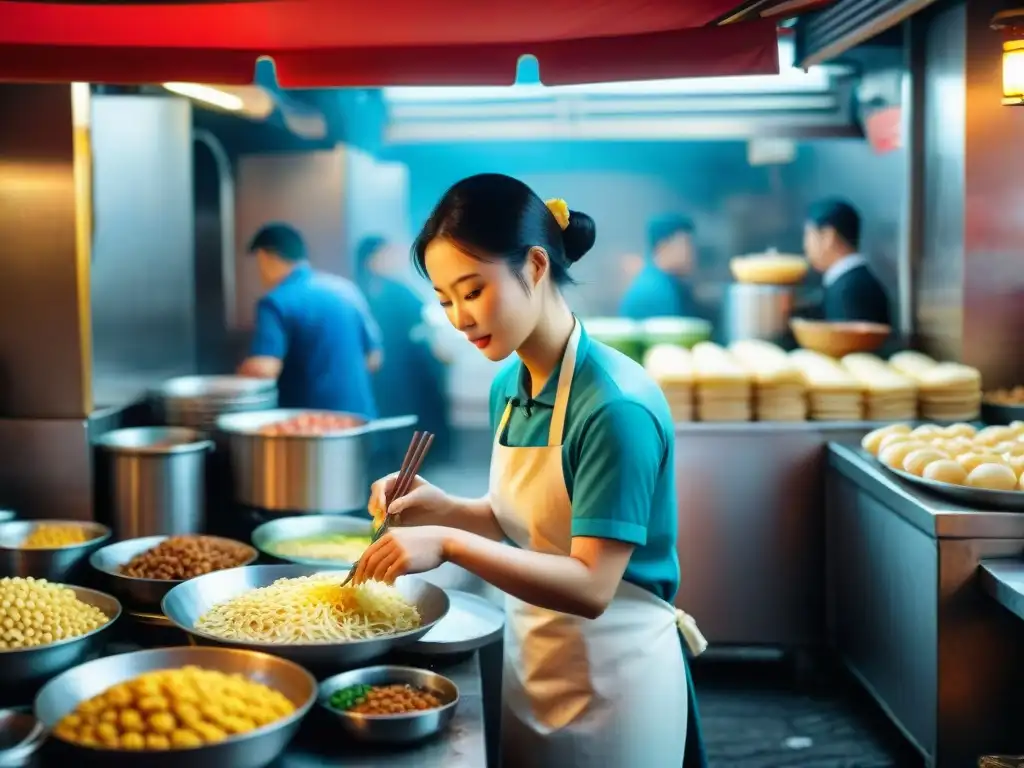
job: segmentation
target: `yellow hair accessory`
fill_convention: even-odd
[[[564,199],[550,199],[545,202],[546,206],[554,217],[560,228],[564,231],[569,226],[570,214],[568,206]]]

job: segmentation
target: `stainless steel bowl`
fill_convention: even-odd
[[[89,556],[111,538],[111,530],[106,526],[93,522],[47,519],[47,520],[13,521],[0,523],[0,576],[12,576],[42,578],[56,582],[73,581],[83,570]],[[26,537],[41,525],[78,526],[94,537],[82,543],[51,549],[25,549],[20,546]]]
[[[413,643],[429,631],[449,610],[449,599],[444,590],[414,576],[400,577],[396,582],[397,589],[418,608],[422,623],[417,629],[393,635],[339,643],[268,644],[224,639],[194,629],[196,621],[212,607],[258,587],[268,586],[279,579],[306,576],[331,570],[297,565],[262,565],[224,570],[198,577],[174,587],[162,601],[162,612],[177,626],[188,633],[199,643],[256,650],[290,659],[319,673],[327,673],[357,666],[379,657],[396,648]]]
[[[338,721],[344,731],[354,738],[365,742],[391,744],[405,744],[422,740],[437,734],[449,725],[454,716],[459,700],[459,690],[453,681],[439,674],[418,668],[399,666],[376,666],[342,673],[324,680],[319,687],[318,704]],[[431,691],[443,702],[441,708],[398,715],[369,715],[353,713],[331,707],[329,703],[330,696],[336,691],[358,684],[380,685],[406,684]]]
[[[100,649],[105,641],[104,635],[111,630],[121,614],[121,605],[113,596],[97,591],[77,586],[67,585],[82,602],[95,606],[111,619],[104,625],[82,636],[63,640],[47,645],[21,649],[0,650],[0,683],[4,686],[26,686],[37,685],[85,661],[91,654]]]
[[[67,672],[48,683],[37,695],[34,706],[35,715],[49,730],[82,702],[119,683],[125,682],[147,672],[193,665],[230,674],[238,673],[278,690],[297,707],[294,713],[257,730],[232,737],[220,743],[190,749],[139,752],[84,748],[53,737],[53,745],[70,760],[86,760],[112,766],[160,768],[259,768],[272,762],[287,746],[316,698],[317,690],[316,682],[304,669],[289,661],[259,653],[221,648],[174,647],[116,655],[90,662]]]
[[[262,553],[273,560],[317,567],[350,567],[353,563],[337,560],[321,560],[278,554],[273,550],[273,544],[287,540],[330,534],[360,536],[372,536],[372,520],[345,515],[309,515],[279,518],[263,524],[256,528],[251,537],[252,544]]]
[[[143,578],[127,576],[120,573],[120,568],[136,556],[156,546],[170,536],[152,536],[123,541],[108,545],[92,553],[89,559],[90,565],[100,576],[105,588],[118,597],[130,610],[159,612],[162,599],[170,590],[185,580],[167,580]],[[249,553],[248,559],[238,567],[250,564],[257,559],[258,553],[255,549],[239,542],[233,542],[245,547]],[[224,541],[230,541],[219,537],[203,536]]]
[[[19,768],[30,763],[33,755],[45,741],[46,735],[45,727],[33,716],[30,707],[18,707],[16,708],[0,710],[0,768]]]

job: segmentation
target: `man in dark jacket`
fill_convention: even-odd
[[[890,325],[890,311],[888,298],[881,283],[871,270],[865,257],[859,253],[861,223],[859,214],[852,205],[840,199],[826,199],[813,204],[808,212],[804,230],[804,252],[812,267],[821,274],[823,291],[822,315],[825,321],[860,321]]]

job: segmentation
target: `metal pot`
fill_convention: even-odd
[[[112,526],[118,538],[123,539],[157,535],[183,535],[203,532],[205,525],[205,457],[214,444],[200,432],[182,428],[143,427],[117,430],[102,435],[95,443],[110,455]]]
[[[750,339],[756,339],[777,342],[785,338],[788,330],[788,323],[794,307],[795,292],[793,287],[740,283],[733,283],[728,286],[723,321],[726,342]]]
[[[375,434],[414,426],[418,419],[413,415],[370,421],[346,413],[363,425],[353,429],[326,436],[278,435],[260,434],[261,428],[298,416],[318,412],[296,409],[276,410],[222,415],[217,421],[217,428],[226,435],[236,500],[247,506],[279,513],[344,513],[364,508],[367,502],[371,473],[372,438]]]

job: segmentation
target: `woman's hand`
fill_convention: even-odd
[[[365,551],[360,560],[353,581],[357,584],[367,580],[373,580],[391,583],[401,575],[431,570],[441,565],[445,560],[445,548],[448,538],[453,534],[453,530],[440,526],[421,526],[410,528],[391,529]]]
[[[394,473],[375,482],[371,488],[368,510],[373,518],[375,531],[383,523],[385,514],[404,514],[409,515],[408,523],[415,525],[417,515],[429,516],[433,519],[443,516],[455,506],[454,500],[442,491],[419,476],[414,478],[407,493],[402,497],[392,501],[389,508],[387,499],[393,492],[398,473]]]

